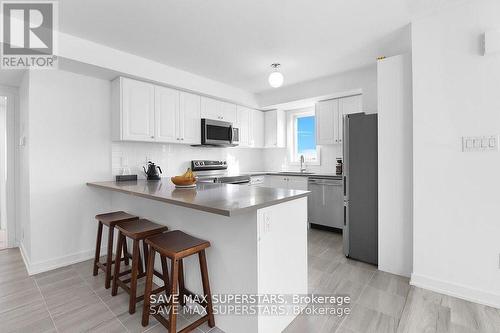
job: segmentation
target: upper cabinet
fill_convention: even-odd
[[[249,119],[249,146],[256,148],[264,148],[264,112],[257,110],[251,109]]]
[[[264,112],[264,116],[265,130],[264,137],[265,141],[264,146],[265,148],[269,148],[286,147],[285,138],[285,115],[283,110],[273,110]]]
[[[236,126],[239,130],[239,146],[244,147],[248,147],[250,138],[250,129],[249,120],[251,109],[237,105],[237,119]]]
[[[112,104],[113,140],[176,143],[196,144],[200,143],[201,124],[200,119],[200,96],[168,88],[130,79],[120,77],[112,82]]]
[[[184,92],[180,92],[180,98],[179,127],[181,131],[180,136],[182,143],[189,144],[199,144],[201,139],[201,100],[200,96],[195,94]]]
[[[343,116],[347,114],[362,112],[362,95],[356,95],[347,97],[318,102],[315,107],[316,123],[316,143],[319,145],[338,144],[342,144],[343,138]]]
[[[141,141],[155,141],[154,137],[155,125],[154,121],[155,117],[155,86],[151,84],[123,78],[117,78],[113,83],[113,139],[118,140]]]
[[[263,112],[206,97],[173,89],[127,78],[119,77],[112,82],[112,139],[116,141],[134,141],[191,144],[201,144],[201,119],[205,118],[229,122],[233,123],[240,131],[239,146],[260,148],[264,147],[264,116]]]
[[[218,120],[235,123],[237,118],[237,109],[235,104],[230,103],[221,101],[206,97],[201,97],[201,118],[205,118],[209,119]]]

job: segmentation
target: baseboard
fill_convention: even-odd
[[[29,275],[31,275],[30,272],[30,261],[29,256],[28,256],[25,248],[23,242],[20,242],[19,245],[20,252],[24,263]]]
[[[461,285],[413,273],[411,277],[410,284],[414,286],[419,287],[450,296],[493,307],[500,309],[500,295],[487,292],[482,290],[476,289]]]
[[[392,274],[409,278],[411,277],[411,273],[409,273],[397,270],[391,269],[379,264],[378,266],[378,270]]]
[[[74,264],[94,258],[95,253],[95,249],[80,252],[73,254],[68,255],[45,261],[37,262],[32,263],[30,259],[27,255],[23,243],[21,243],[19,247],[24,262],[29,275],[32,275],[52,270]],[[102,256],[106,255],[106,252],[100,254]]]

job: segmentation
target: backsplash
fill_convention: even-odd
[[[144,173],[142,167],[148,161],[152,161],[161,167],[163,172],[162,177],[171,176],[181,174],[190,166],[190,161],[195,159],[216,160],[227,160],[228,164],[228,171],[236,173],[243,171],[259,171],[263,170],[265,166],[262,158],[264,149],[255,149],[232,147],[234,148],[207,148],[193,147],[185,145],[135,142],[112,142],[112,174],[115,175],[121,174],[124,167],[129,167],[132,174],[137,174],[140,178],[144,178]]]
[[[297,165],[289,165],[288,150],[285,148],[274,148],[272,149],[263,149],[263,159],[265,162],[265,171],[280,171],[282,170],[299,171],[301,166]],[[321,165],[310,165],[306,164],[307,171],[314,172],[335,173],[336,158],[342,157],[342,147],[339,145],[325,145],[320,147],[320,153]]]

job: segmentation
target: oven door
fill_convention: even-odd
[[[201,145],[228,145],[232,144],[233,130],[232,124],[228,122],[220,121],[209,119],[202,118],[201,123]]]

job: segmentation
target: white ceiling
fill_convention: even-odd
[[[286,85],[329,75],[375,63],[375,58],[380,55],[391,55],[408,51],[410,46],[408,31],[405,27],[410,21],[411,13],[431,4],[461,0],[219,0],[150,0],[146,1],[128,0],[60,0],[60,30],[68,33],[238,87],[253,92],[260,92],[270,89],[266,79],[272,62],[281,62]]]

